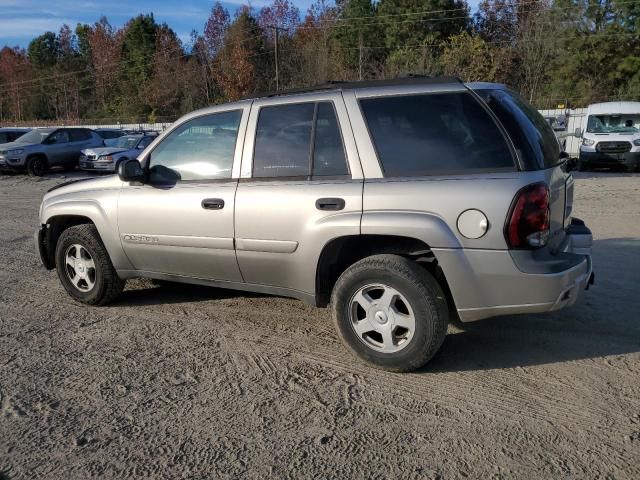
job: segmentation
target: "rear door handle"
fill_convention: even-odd
[[[334,211],[341,210],[345,208],[345,203],[344,199],[340,198],[321,198],[316,201],[316,208],[320,210],[327,210]]]
[[[208,198],[210,199],[206,199],[202,200],[201,205],[203,209],[218,210],[224,208],[225,203],[223,199],[215,198]]]

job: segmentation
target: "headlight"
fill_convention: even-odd
[[[101,162],[105,162],[108,163],[113,161],[113,157],[110,155],[106,155],[108,156],[102,156],[97,159],[97,161]]]
[[[25,151],[22,149],[13,149],[15,150],[10,150],[6,152],[9,155],[19,155],[23,153]]]
[[[637,139],[633,141],[633,144],[636,146],[640,146],[640,139]]]
[[[592,146],[595,142],[595,140],[587,138],[583,138],[582,144],[585,146]]]

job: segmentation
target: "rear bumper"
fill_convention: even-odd
[[[572,305],[578,299],[580,291],[588,287],[593,281],[591,254],[591,232],[583,225],[575,221],[568,229],[562,252],[552,255],[545,249],[530,251],[442,249],[433,249],[447,280],[460,318],[464,323],[495,316],[528,313],[550,312]]]

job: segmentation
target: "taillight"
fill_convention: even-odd
[[[505,234],[509,247],[518,249],[529,248],[537,248],[546,245],[549,237],[550,227],[549,196],[549,189],[544,183],[536,183],[525,187],[518,192],[511,207],[509,219],[505,229]]]

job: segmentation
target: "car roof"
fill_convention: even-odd
[[[633,114],[640,115],[640,102],[605,102],[603,103],[596,103],[588,106],[588,114]]]
[[[238,101],[209,106],[191,112],[183,116],[173,123],[173,127],[189,120],[203,115],[240,109],[251,105],[254,101],[263,99],[283,97],[291,97],[292,102],[299,97],[302,101],[307,95],[336,91],[354,90],[358,92],[373,92],[377,95],[381,89],[388,88],[392,91],[405,88],[409,91],[431,86],[440,90],[444,87],[450,86],[457,90],[466,88],[459,78],[450,76],[429,77],[425,76],[410,76],[401,78],[382,80],[370,80],[350,82],[342,81],[331,81],[324,84],[309,87],[283,90],[275,92],[259,93],[243,98]]]
[[[26,132],[24,133],[31,131],[31,129],[30,128],[20,127],[0,127],[0,132]]]

